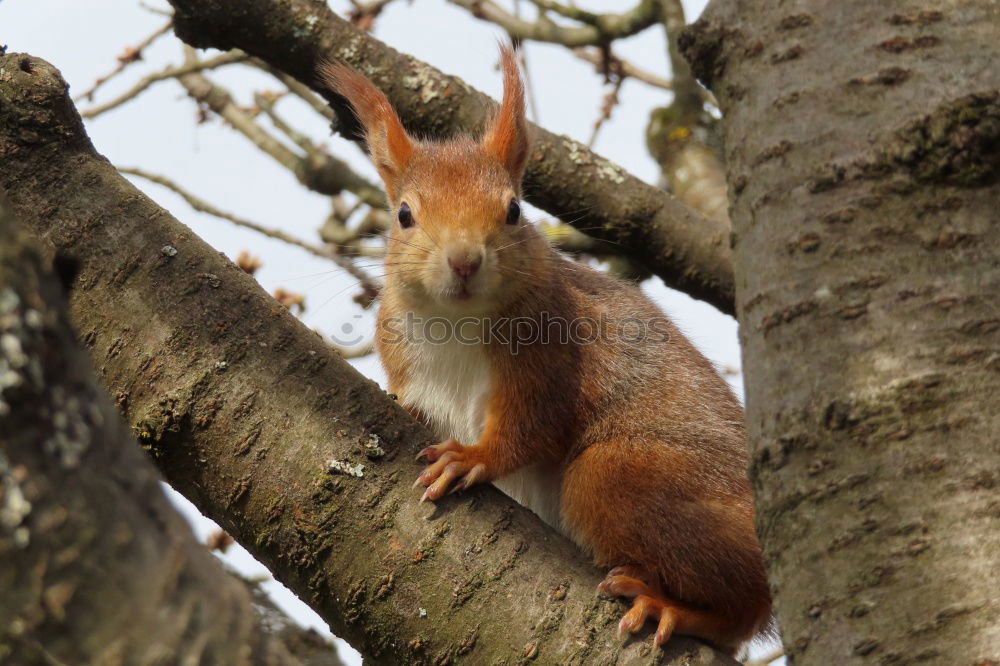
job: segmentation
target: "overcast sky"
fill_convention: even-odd
[[[166,81],[153,86],[137,99],[86,124],[97,150],[118,166],[136,166],[166,175],[197,195],[230,212],[317,243],[316,231],[329,210],[327,198],[302,188],[292,175],[215,118],[197,125],[195,105],[176,81]],[[61,70],[75,96],[112,69],[125,46],[139,42],[168,20],[144,8],[135,0],[0,0],[0,41],[12,52],[25,52],[46,59]],[[214,247],[233,258],[244,248],[265,262],[257,277],[269,292],[280,286],[306,295],[305,323],[328,335],[347,325],[369,337],[373,313],[361,311],[353,302],[353,280],[308,253],[192,210],[178,196],[159,186],[134,178],[135,184]],[[374,34],[397,49],[413,55],[497,98],[502,86],[496,67],[496,40],[504,35],[496,26],[478,20],[444,0],[396,0],[379,17]],[[591,66],[576,59],[564,47],[530,44],[526,46],[536,123],[587,143],[606,88]],[[649,183],[656,183],[658,168],[645,150],[644,131],[650,109],[670,102],[666,92],[629,79],[622,87],[619,105],[598,136],[594,149]],[[719,366],[740,367],[735,321],[711,307],[665,288],[657,278],[643,286],[707,356]],[[378,175],[355,145],[330,136],[323,119],[294,100],[280,101],[278,112],[375,182]],[[132,85],[140,76],[181,60],[180,43],[169,34],[145,52],[144,59],[99,91],[94,103],[105,102]],[[616,54],[662,76],[669,76],[663,32],[655,28],[615,45]],[[280,86],[266,75],[236,65],[209,75],[232,91],[241,104],[252,104],[252,92]],[[276,583],[268,584],[276,597],[299,621],[326,631],[323,621]],[[224,559],[242,571],[267,573],[237,546]],[[600,11],[620,11],[632,2],[579,0],[577,6]],[[384,376],[374,356],[353,362],[360,371],[383,384]],[[185,510],[200,538],[213,528],[188,505]],[[689,22],[697,17],[707,0],[684,0]],[[330,0],[335,11],[342,12],[349,3],[344,0]],[[166,0],[147,0],[147,6],[168,9]],[[349,648],[341,650],[350,663],[361,663]],[[524,13],[530,15],[531,3],[521,2]],[[537,220],[546,213],[530,210]],[[378,276],[382,271],[372,264],[371,272]]]

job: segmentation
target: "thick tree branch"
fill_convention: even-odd
[[[279,635],[258,614],[243,584],[229,575],[193,537],[188,527],[163,496],[157,472],[136,446],[104,391],[96,385],[90,360],[70,332],[62,290],[55,276],[44,266],[35,240],[17,226],[0,194],[0,534],[0,661],[11,664],[197,663],[282,666],[303,666],[285,644],[307,635],[286,620]],[[320,659],[337,658],[334,646],[319,640],[310,654]]]
[[[613,630],[624,605],[593,594],[600,575],[571,544],[491,487],[479,488],[435,506],[419,503],[410,483],[417,468],[411,457],[431,437],[371,381],[358,374],[253,281],[125,181],[91,146],[57,71],[46,63],[17,53],[0,57],[0,151],[6,162],[0,178],[18,212],[41,236],[80,262],[71,313],[104,381],[133,428],[171,482],[246,547],[329,622],[334,632],[380,663],[434,663],[465,657],[470,663],[519,662],[528,658],[544,664],[733,664],[701,644],[672,638],[663,654],[650,654],[649,639],[620,644]]]
[[[385,91],[409,129],[420,135],[441,136],[480,129],[494,102],[457,79],[397,52],[334,15],[325,5],[307,0],[171,0],[176,9],[175,30],[182,39],[197,47],[239,48],[315,87],[316,64],[324,59],[341,60],[361,69]],[[643,182],[574,141],[535,127],[535,150],[529,162],[525,198],[556,216],[573,214],[573,224],[591,235],[617,244],[672,286],[709,302],[726,312],[732,312],[733,279],[727,227],[677,202],[673,197]],[[339,99],[327,93],[346,127],[355,127],[353,116]]]

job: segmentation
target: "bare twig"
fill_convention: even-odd
[[[140,0],[139,6],[148,11],[152,13],[161,15],[166,16],[173,16],[173,11],[161,9],[150,5]]]
[[[333,124],[338,123],[336,115],[326,101],[314,93],[311,89],[294,78],[269,65],[258,58],[251,58],[249,63],[275,77],[292,93],[304,101],[318,113]]]
[[[574,6],[569,6],[549,0],[530,0],[541,12],[548,11],[552,11],[567,18],[591,25],[598,25],[601,15],[595,13],[580,9]]]
[[[276,96],[256,92],[254,96],[255,103],[270,120],[272,124],[290,140],[301,148],[310,158],[319,153],[319,148],[304,134],[291,127],[274,109],[277,100]]]
[[[670,80],[640,68],[609,53],[609,59],[613,61],[617,70],[623,77],[632,78],[662,89],[670,91],[674,87]],[[603,73],[606,59],[599,48],[572,48],[572,53],[578,58],[595,65],[597,71]]]
[[[670,63],[675,97],[674,105],[683,108],[687,114],[701,111],[704,103],[703,88],[692,75],[689,64],[680,52],[678,44],[678,38],[686,23],[685,13],[681,0],[658,0],[663,25],[667,44],[667,55]]]
[[[320,258],[331,260],[357,280],[366,293],[377,294],[380,288],[379,284],[349,258],[324,247],[313,245],[279,230],[266,227],[222,210],[189,192],[173,181],[161,175],[151,173],[139,168],[131,167],[117,167],[120,173],[137,176],[167,188],[179,195],[195,210],[223,219],[266,236],[301,248]]]
[[[379,191],[374,195],[361,196],[371,184],[364,180],[357,188],[345,188],[359,197],[350,210],[337,211],[337,194],[330,193],[334,203],[334,211],[320,230],[320,235],[326,242],[351,255],[381,258],[383,250],[362,246],[356,242],[365,236],[377,235],[386,229],[385,196]],[[263,95],[254,96],[256,103],[276,127],[307,153],[307,158],[298,157],[278,142],[272,143],[266,140],[265,133],[256,126],[245,112],[240,116],[236,104],[230,109],[231,98],[207,93],[212,108],[257,145],[265,145],[275,159],[298,175],[297,168],[302,159],[309,159],[318,164],[333,161],[338,165],[342,164],[289,125],[274,110],[274,101]],[[332,128],[335,132],[340,122],[331,108],[325,101],[296,79],[256,58],[251,58],[248,63],[270,74],[287,87],[288,91],[301,99],[330,122]],[[362,205],[372,208],[363,223],[355,229],[347,229],[346,223]],[[215,84],[213,91],[228,94]],[[197,89],[202,88],[206,80],[197,82]]]
[[[385,208],[387,204],[383,191],[353,171],[347,163],[318,150],[304,156],[297,153],[266,131],[245,111],[236,104],[228,91],[199,73],[188,73],[177,78],[193,98],[205,104],[268,155],[293,172],[298,180],[307,187],[322,194],[338,194],[345,190],[353,193],[367,204],[377,208]]]
[[[660,15],[656,0],[642,0],[633,8],[621,14],[607,14],[589,15],[586,24],[581,26],[567,26],[554,23],[542,12],[534,23],[517,17],[490,0],[448,0],[453,3],[466,9],[476,17],[500,25],[514,38],[557,43],[572,47],[600,44],[637,33],[657,22]],[[570,12],[575,13],[579,11],[565,6],[559,13]],[[551,3],[551,8],[555,9],[555,3]]]
[[[337,248],[339,253],[351,256],[359,256],[371,258],[381,258],[385,256],[385,247],[364,245],[360,242],[364,239],[384,237],[391,225],[391,218],[385,210],[368,207],[365,216],[352,228],[348,228],[345,223],[359,208],[358,204],[346,211],[338,211],[334,197],[334,208],[319,230],[320,237],[327,243]]]
[[[128,65],[141,59],[144,50],[160,37],[172,29],[172,19],[165,24],[135,46],[126,47],[122,55],[118,56],[118,64],[112,71],[96,80],[92,87],[74,98],[75,103],[82,100],[91,101],[97,89],[123,71]]]
[[[330,252],[320,246],[313,245],[276,229],[272,229],[226,212],[187,191],[178,184],[164,176],[152,173],[136,167],[118,166],[118,171],[124,174],[136,176],[170,189],[181,197],[195,210],[209,214],[229,221],[239,226],[250,229],[265,236],[299,247],[319,257],[326,259],[332,258]]]
[[[674,87],[673,81],[641,68],[630,62],[611,54],[610,58],[614,61],[617,71],[624,77],[633,79],[664,90],[673,91]],[[572,53],[578,58],[594,65],[600,73],[604,59],[599,49],[581,47],[572,49]],[[716,107],[718,103],[713,93],[698,84],[698,92],[703,101]]]
[[[385,257],[385,247],[366,246],[361,243],[363,239],[383,236],[390,226],[387,211],[367,207],[368,213],[352,229],[347,226],[348,222],[361,209],[366,207],[363,201],[357,200],[349,207],[341,196],[331,196],[331,211],[320,228],[319,235],[327,243],[336,247],[341,254],[378,258]]]
[[[600,109],[600,115],[595,121],[591,136],[587,147],[592,149],[600,130],[605,122],[610,119],[614,108],[619,102],[619,92],[624,79],[620,77],[616,77],[612,84],[612,88],[604,95]]]
[[[370,0],[367,2],[361,2],[358,0],[351,0],[352,8],[348,14],[348,18],[352,24],[362,30],[369,31],[374,27],[374,22],[384,7],[394,0]]]
[[[156,82],[177,77],[194,72],[216,68],[221,66],[246,60],[247,55],[239,51],[230,51],[208,59],[189,62],[182,65],[168,67],[158,72],[152,73],[142,78],[131,88],[117,97],[103,104],[81,111],[81,117],[86,118],[93,118],[119,106],[136,97]]]

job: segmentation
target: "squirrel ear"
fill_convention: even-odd
[[[484,148],[504,165],[515,183],[520,184],[529,151],[529,140],[527,124],[525,117],[524,87],[521,79],[514,49],[510,45],[502,44],[500,48],[500,56],[503,75],[503,97],[501,106],[489,123],[483,139]]]
[[[391,199],[397,195],[399,178],[410,160],[413,152],[413,142],[405,130],[386,96],[366,77],[347,65],[324,62],[317,69],[322,82],[331,90],[348,101],[364,131],[364,136],[374,163],[385,185]]]

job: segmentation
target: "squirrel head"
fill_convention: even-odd
[[[525,115],[524,90],[513,48],[501,45],[500,54],[504,85],[503,100],[480,137],[460,136],[442,141],[419,141],[408,134],[385,95],[366,77],[344,64],[323,64],[318,71],[325,85],[349,102],[362,128],[373,162],[385,185],[394,220],[387,246],[386,289],[399,289],[412,302],[462,314],[495,311],[538,272],[545,241],[521,216],[520,202],[521,182],[531,145]]]

